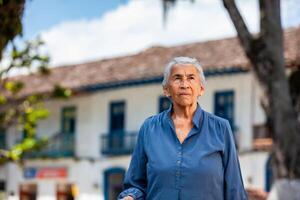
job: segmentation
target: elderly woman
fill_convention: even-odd
[[[164,94],[172,100],[172,106],[167,110],[159,114],[146,119],[139,132],[138,139],[132,158],[130,165],[125,177],[124,184],[125,190],[121,192],[118,198],[124,200],[140,200],[144,199],[151,200],[223,200],[221,199],[234,200],[247,199],[242,180],[238,159],[230,126],[228,121],[207,112],[202,109],[197,102],[198,98],[204,94],[204,90],[205,80],[202,68],[196,59],[187,57],[175,57],[167,66],[164,73],[163,88]]]

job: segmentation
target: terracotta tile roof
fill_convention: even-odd
[[[188,56],[197,58],[201,63],[205,71],[223,69],[227,69],[237,67],[241,69],[249,69],[250,65],[241,47],[237,38],[228,38],[226,39],[202,42],[170,47],[166,47],[156,46],[145,50],[137,54],[121,57],[105,59],[99,61],[74,65],[57,67],[53,69],[50,76],[31,75],[14,77],[13,79],[17,79],[25,83],[26,87],[22,92],[22,96],[34,93],[42,93],[51,91],[54,83],[60,83],[62,86],[73,89],[99,84],[130,80],[143,79],[153,77],[162,76],[164,67],[170,59],[176,56]],[[300,25],[299,27],[286,30],[284,34],[285,42],[285,57],[287,66],[292,66],[300,63],[300,49]]]

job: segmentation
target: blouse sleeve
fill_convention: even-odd
[[[232,132],[228,121],[226,121],[224,140],[225,144],[224,155],[223,163],[224,169],[224,199],[229,200],[248,200],[244,187],[238,157],[236,150]]]
[[[124,190],[119,194],[118,199],[119,200],[127,196],[130,196],[134,198],[134,200],[141,200],[145,199],[146,188],[147,186],[146,173],[146,169],[147,157],[144,148],[144,141],[145,123],[144,123],[139,132],[138,136],[137,143],[133,152],[129,168],[125,176],[124,183]]]

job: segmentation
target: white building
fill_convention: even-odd
[[[253,185],[261,188],[265,187],[265,171],[268,152],[254,150],[254,143],[260,135],[256,132],[263,129],[265,121],[264,113],[260,105],[261,90],[251,71],[251,67],[242,50],[236,38],[197,43],[173,47],[153,47],[135,55],[102,60],[95,62],[55,68],[50,76],[46,78],[37,75],[23,76],[17,79],[24,81],[26,85],[23,95],[49,92],[53,84],[57,82],[66,87],[73,89],[74,95],[68,100],[49,99],[45,104],[52,114],[38,125],[38,137],[47,136],[52,140],[47,148],[31,155],[25,159],[23,168],[11,162],[0,168],[0,179],[8,199],[37,199],[42,200],[67,199],[68,195],[75,194],[76,199],[114,199],[122,188],[122,180],[130,160],[130,154],[134,146],[137,132],[144,119],[158,113],[168,105],[168,100],[163,97],[161,83],[164,66],[174,56],[189,56],[198,58],[204,69],[207,81],[206,90],[199,103],[204,110],[227,118],[232,125],[240,155],[240,160],[245,186]],[[285,31],[285,55],[287,68],[292,70],[299,60],[296,41],[300,35],[300,28]],[[15,127],[11,127],[6,133],[6,141],[8,146],[12,146],[22,135]]]

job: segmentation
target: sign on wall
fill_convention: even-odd
[[[35,179],[33,178],[41,179],[58,178],[66,178],[68,174],[68,172],[66,168],[62,167],[51,167],[39,168],[33,167],[29,167],[24,169],[24,178],[29,179]]]

